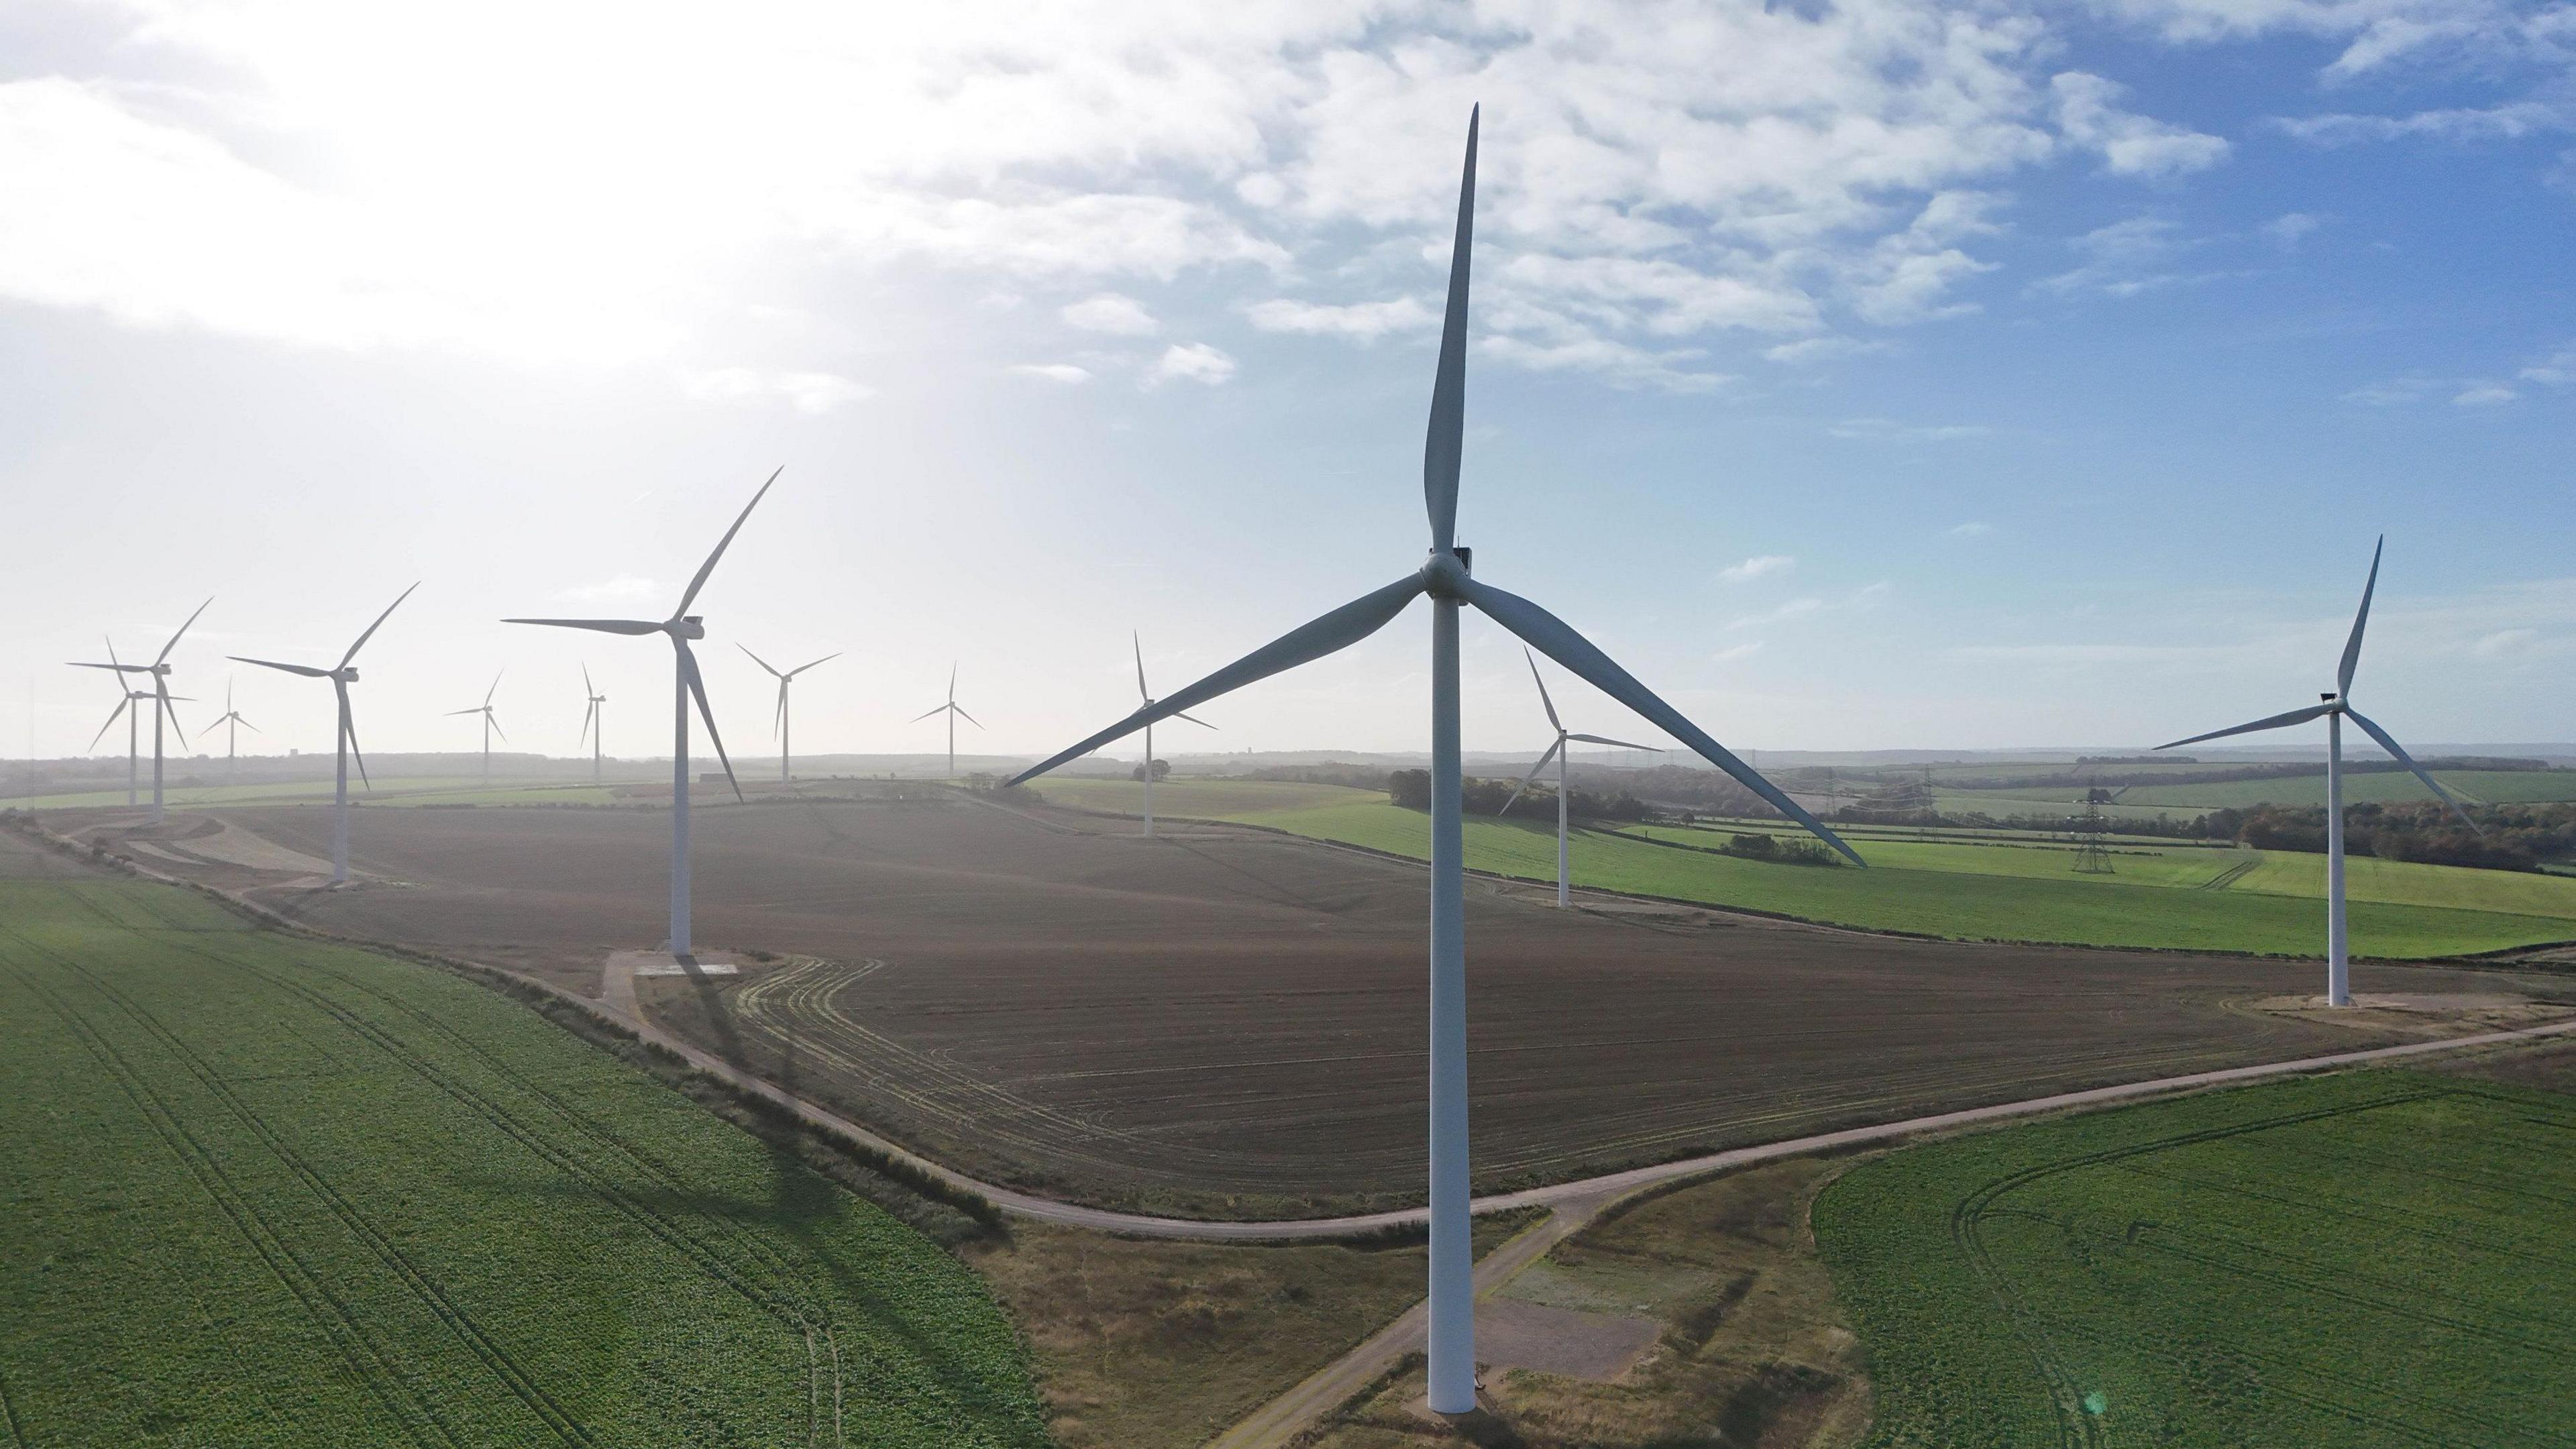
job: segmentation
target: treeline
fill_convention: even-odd
[[[1469,815],[1501,814],[1507,801],[1511,801],[1510,815],[1552,818],[1557,810],[1553,792],[1528,791],[1511,800],[1518,780],[1463,777],[1461,783],[1462,810]],[[1646,803],[1627,793],[1611,796],[1575,788],[1568,791],[1566,802],[1569,815],[1584,819],[1635,821],[1647,818],[1652,812]],[[1428,811],[1432,798],[1430,775],[1426,769],[1402,769],[1385,774],[1381,782],[1396,806]]]
[[[2090,768],[2032,773],[1969,776],[1945,775],[1936,782],[1940,787],[1955,790],[1988,790],[2059,786],[2074,788],[2204,784],[2322,776],[2323,760],[2249,765],[2217,765],[2200,770],[2106,770]],[[2480,757],[2445,757],[2419,761],[2427,770],[2521,772],[2543,771],[2555,768],[2546,760],[2522,758]],[[2402,771],[2407,767],[2393,760],[2346,761],[2345,774],[2376,774]],[[1919,790],[1921,777],[1850,774],[1840,778],[1883,788],[1892,783],[1910,783]],[[1802,789],[1814,789],[1822,772],[1811,769],[1798,771]]]
[[[1387,788],[1388,772],[1381,767],[1334,761],[1304,764],[1261,767],[1252,771],[1250,778],[1257,780],[1324,784],[1371,790]]]
[[[2348,855],[2504,870],[2535,871],[2544,863],[2576,858],[2576,803],[2517,804],[2477,807],[2478,832],[2470,830],[2444,807],[2435,802],[2363,803],[2347,806],[2344,845]],[[2246,812],[2215,811],[2211,817],[2232,817],[2233,837],[2258,848],[2320,853],[2326,849],[2326,811],[2321,807],[2262,806]]]

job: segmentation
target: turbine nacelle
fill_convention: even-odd
[[[1419,570],[1424,591],[1436,599],[1461,600],[1465,597],[1467,582],[1471,576],[1472,549],[1461,546],[1444,551],[1433,549]]]
[[[664,623],[662,629],[676,639],[697,641],[706,637],[702,616],[689,615],[675,618]]]

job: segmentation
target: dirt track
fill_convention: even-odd
[[[1266,835],[1208,829],[1147,843],[1090,819],[950,803],[833,803],[705,810],[697,818],[697,919],[704,944],[811,958],[721,989],[650,982],[644,998],[675,1028],[968,1171],[1102,1202],[1205,1208],[1211,1195],[1244,1194],[1237,1212],[1277,1211],[1301,1199],[1388,1206],[1419,1192],[1423,1003],[1421,868]],[[2230,1003],[2311,989],[2316,968],[2285,963],[1910,942],[1676,912],[1563,913],[1472,882],[1469,903],[1472,1075],[1480,1189],[1491,1190],[1934,1111],[2407,1040],[2386,1026],[2357,1030],[2227,1008]],[[358,867],[405,885],[268,898],[329,929],[452,949],[595,992],[606,953],[659,940],[668,817],[638,810],[386,810],[360,816]],[[2518,985],[2498,973],[2365,966],[2368,990],[2495,993]],[[306,854],[327,846],[327,810],[226,811],[226,819]]]

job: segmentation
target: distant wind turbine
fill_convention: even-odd
[[[419,584],[408,587],[352,644],[337,665],[329,669],[231,655],[238,662],[247,662],[298,675],[332,680],[337,701],[335,787],[335,812],[331,885],[345,885],[349,874],[349,832],[350,822],[347,777],[350,761],[355,756],[363,782],[372,789],[356,739],[348,686],[358,681],[360,672],[351,664],[360,649]]]
[[[594,746],[594,786],[599,785],[602,777],[602,756],[604,741],[604,730],[601,707],[607,696],[597,693],[584,663],[582,667],[587,705],[582,733],[576,744],[586,740]]]
[[[695,574],[670,618],[663,620],[512,618],[503,622],[581,629],[633,636],[666,634],[675,649],[675,710],[673,764],[673,842],[670,873],[669,950],[676,957],[691,957],[689,822],[690,793],[689,748],[690,705],[693,700],[738,800],[743,798],[708,705],[700,669],[689,645],[705,637],[702,617],[687,612],[738,531],[783,470],[783,465],[766,480]]]
[[[778,680],[778,693],[773,728],[781,749],[781,782],[786,783],[791,780],[790,745],[790,717],[789,700],[790,686],[795,677],[810,669],[841,655],[839,651],[782,673],[746,647],[738,644],[738,648]]]
[[[225,700],[227,710],[215,723],[225,725],[227,729],[227,777],[228,783],[237,772],[237,738],[238,728],[246,727],[262,733],[233,707],[233,682],[228,678]]]
[[[1423,593],[1432,596],[1432,700],[1429,1123],[1429,1404],[1438,1413],[1462,1413],[1474,1408],[1473,1299],[1470,1237],[1459,707],[1458,619],[1461,605],[1470,604],[1705,757],[1788,816],[1860,863],[1841,839],[1547,610],[1471,577],[1469,552],[1454,540],[1463,437],[1465,364],[1477,123],[1471,115],[1441,342],[1424,459],[1424,490],[1431,537],[1431,555],[1417,570],[1318,618],[1170,696],[1163,698],[1013,778],[1016,785],[1144,727],[1250,683],[1340,650],[1375,633]]]
[[[156,695],[153,691],[133,689],[119,680],[120,703],[103,724],[88,746],[93,749],[119,717],[127,717],[129,725],[128,780],[128,807],[138,804],[139,738],[139,721],[143,710],[139,707],[143,702],[167,699],[189,702],[187,697]]]
[[[2357,614],[2337,669],[2338,691],[2319,695],[2322,703],[2155,747],[2168,749],[2218,738],[2287,727],[2323,717],[2328,721],[2327,801],[2326,811],[2328,896],[2328,1005],[2338,1007],[2350,1006],[2345,876],[2344,815],[2341,780],[2341,721],[2348,717],[2434,792],[2474,832],[2479,830],[2448,791],[2414,761],[2390,734],[2349,705],[2349,691],[2357,665],[2384,544],[2384,534],[2377,545]]]
[[[1143,809],[1143,835],[1151,839],[1154,832],[1153,802],[1154,762],[1152,722],[1148,721],[1144,729],[1145,762],[1143,769],[1144,790]],[[1134,647],[1141,708],[1150,709],[1155,703],[1148,686],[1141,658],[1141,636],[1131,635]],[[1175,712],[1174,717],[1212,730],[1216,727],[1185,713]]]
[[[164,821],[164,718],[172,731],[180,731],[183,748],[186,742],[171,705],[173,697],[168,694],[169,656],[186,632],[211,603],[211,597],[194,611],[164,646],[151,665],[123,665],[109,644],[110,663],[75,662],[75,666],[113,671],[119,674],[148,674],[153,682],[149,692],[131,692],[119,709],[120,714],[140,696],[154,699],[155,741],[151,822],[158,824]],[[129,807],[136,805],[134,724],[130,721],[129,775]]]
[[[953,781],[956,777],[954,758],[954,728],[957,719],[962,717],[981,731],[982,725],[956,703],[957,666],[952,663],[952,674],[946,702],[916,717],[912,723],[947,713],[948,755],[947,778]]]
[[[484,701],[479,706],[448,712],[448,717],[479,715],[482,721],[482,780],[488,784],[490,777],[490,743],[497,732],[506,744],[506,733],[498,729],[492,701],[502,674],[498,671]]]
[[[1525,646],[1525,652],[1556,739],[1496,814],[1504,815],[1553,758],[1557,765],[1557,903],[1561,908],[1570,904],[1569,803],[1568,778],[1569,742],[1582,742],[1661,753],[1661,748],[1634,744],[1589,734],[1567,732],[1555,710],[1534,662]]]

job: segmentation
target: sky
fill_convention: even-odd
[[[741,648],[782,666],[842,650],[796,686],[800,751],[934,751],[952,663],[970,749],[1049,753],[1134,707],[1133,635],[1163,693],[1420,564],[1423,433],[1467,111],[1484,106],[1460,534],[1481,578],[1545,604],[1737,749],[2142,745],[2301,705],[2331,681],[2375,539],[2389,544],[2354,700],[2403,740],[2567,741],[2576,704],[2576,6],[2449,0],[2064,0],[2060,3],[955,3],[927,6],[20,0],[0,9],[0,451],[9,559],[0,579],[0,753],[76,754],[115,705],[115,686],[64,661],[151,653],[203,599],[215,601],[172,657],[192,730],[234,697],[267,748],[329,748],[329,690],[225,655],[329,664],[391,598],[421,584],[359,657],[358,720],[370,750],[472,749],[487,685],[513,746],[572,753],[585,663],[607,696],[611,753],[667,754],[670,658],[660,642],[503,626],[504,615],[661,616],[762,478],[785,469],[702,595],[705,668],[729,748],[769,754],[773,685]],[[1206,707],[1181,748],[1417,750],[1427,741],[1427,607],[1365,644]],[[1546,738],[1517,642],[1471,614],[1464,645],[1466,746],[1511,751]],[[1650,727],[1546,665],[1571,727],[1633,738]]]

